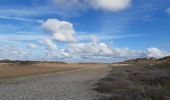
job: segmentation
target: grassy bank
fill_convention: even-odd
[[[162,60],[164,61],[156,60],[158,61],[146,62],[140,62],[122,66],[121,67],[119,66],[111,65],[112,69],[106,77],[100,80],[99,81],[99,82],[95,84],[95,86],[94,90],[98,91],[102,95],[101,99],[104,100],[170,100],[170,64],[169,60]]]

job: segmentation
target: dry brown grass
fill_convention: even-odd
[[[25,64],[25,62],[21,63],[13,63],[15,62],[9,63],[10,62],[6,63],[2,63],[1,61],[0,66],[0,79],[4,79],[18,77],[28,76],[33,75],[37,75],[50,73],[57,72],[73,70],[77,69],[93,67],[97,66],[101,67],[99,66],[106,66],[102,64],[72,64],[58,63],[54,63],[42,62],[30,63],[26,62]]]

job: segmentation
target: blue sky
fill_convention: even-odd
[[[106,0],[42,0],[25,0],[27,1],[19,0],[0,0],[0,47],[1,59],[30,60],[44,60],[75,61],[94,61],[113,62],[132,58],[143,57],[157,57],[157,58],[169,55],[170,51],[170,0]]]

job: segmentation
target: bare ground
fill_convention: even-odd
[[[20,78],[15,78],[7,80],[0,81],[0,100],[97,100],[101,97],[98,95],[99,94],[90,88],[94,88],[93,85],[95,83],[100,79],[104,77],[110,69],[111,68],[107,66],[109,65],[94,64],[96,65],[92,64],[88,65],[84,64],[79,69],[66,71],[62,71],[54,73],[50,73],[45,75],[32,76]],[[70,66],[75,66],[74,64]]]

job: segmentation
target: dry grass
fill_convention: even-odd
[[[93,89],[103,94],[108,94],[100,99],[105,100],[170,100],[170,72],[169,74],[170,68],[169,63],[159,62],[160,63],[150,64],[152,63],[139,64],[135,64],[127,66],[119,67],[113,67],[111,72],[104,78],[100,80],[99,81],[96,85],[95,83],[96,88]]]
[[[103,66],[105,65],[95,64],[71,64],[59,63],[39,62],[35,62],[31,63],[27,62],[20,62],[16,63],[12,62],[11,64],[11,62],[5,63],[4,62],[2,63],[1,61],[0,66],[0,79],[5,79],[9,78],[20,77],[34,75],[44,74],[56,72],[66,71],[78,69],[85,68],[93,67],[97,66],[101,67],[99,66]]]

